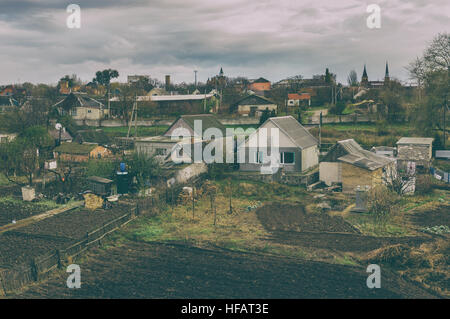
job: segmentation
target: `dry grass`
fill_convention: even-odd
[[[426,287],[434,290],[446,297],[450,297],[450,274],[449,270],[450,254],[450,245],[449,238],[445,238],[434,241],[425,243],[416,248],[411,248],[404,245],[394,245],[381,248],[368,253],[362,260],[372,263],[388,266],[398,271],[400,275],[405,276],[422,284]]]

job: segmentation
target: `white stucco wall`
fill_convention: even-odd
[[[341,163],[337,162],[320,162],[319,167],[319,180],[324,182],[326,185],[331,186],[333,182],[334,183],[341,183],[342,181],[341,167]]]
[[[302,150],[302,171],[304,171],[312,167],[317,165],[319,162],[319,150],[316,144],[313,146]]]

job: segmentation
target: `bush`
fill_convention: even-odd
[[[384,227],[394,211],[395,211],[395,206],[397,203],[397,196],[391,191],[383,185],[379,185],[374,187],[370,190],[368,198],[369,210],[373,215],[376,224],[382,227]]]

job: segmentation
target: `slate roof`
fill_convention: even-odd
[[[259,78],[251,82],[254,83],[264,83],[271,82],[266,79],[262,77]]]
[[[204,136],[203,135],[203,133],[209,128],[217,128],[222,131],[223,136],[226,136],[226,128],[214,115],[208,114],[202,114],[198,115],[183,115],[178,118],[168,129],[166,133],[171,129],[173,125],[179,121],[181,118],[196,134]],[[197,120],[201,120],[202,122],[202,132],[198,132],[194,131],[194,121],[196,121]]]
[[[270,118],[265,122],[270,121],[282,131],[290,137],[290,138],[299,148],[304,149],[318,144],[318,140],[292,116],[284,116],[282,117],[274,117]]]
[[[80,93],[70,93],[69,95],[62,100],[56,103],[54,106],[65,106],[65,104],[71,104],[68,106],[73,107],[85,107],[98,108],[102,108],[104,107],[103,103],[102,103],[95,99],[88,96],[88,95]]]
[[[261,105],[272,104],[276,104],[276,103],[266,98],[259,95],[253,94],[251,94],[239,100],[234,104],[239,105]]]
[[[105,178],[97,176],[91,176],[87,178],[90,182],[91,181],[98,183],[105,184],[109,184],[113,183],[113,180],[112,180]]]
[[[430,145],[432,144],[434,139],[432,138],[414,137],[403,137],[395,144],[411,144],[426,145]]]
[[[364,149],[353,139],[348,139],[346,140],[338,141],[337,144],[339,146],[344,150],[346,154],[338,158],[338,161],[340,161],[357,166],[362,168],[367,169],[372,171],[385,166],[395,161],[395,159],[379,155]]]
[[[64,128],[61,132],[61,141],[73,140],[72,139],[72,137]],[[56,140],[59,140],[59,130],[53,129],[54,130],[49,130],[48,132],[51,137]]]

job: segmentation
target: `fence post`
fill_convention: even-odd
[[[0,292],[0,296],[5,296],[7,295],[6,290],[4,286],[3,279],[3,272],[0,272],[0,288],[1,288]]]
[[[32,257],[30,265],[31,269],[31,273],[34,281],[38,281],[38,271],[37,267],[36,260],[37,259],[33,258]]]

